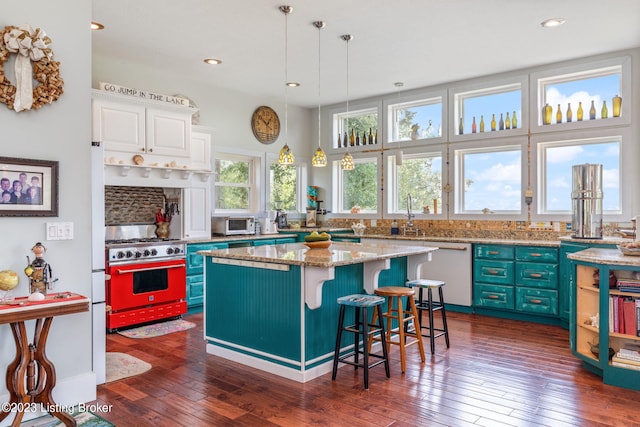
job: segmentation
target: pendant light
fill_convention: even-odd
[[[348,135],[349,111],[349,42],[353,39],[353,35],[342,35],[341,37],[346,43],[347,48],[346,51],[347,52],[346,59],[347,57],[346,66],[347,72],[346,87],[347,91],[346,110],[346,123],[347,133]],[[355,167],[353,159],[348,150],[344,155],[341,160],[341,168],[344,170],[353,170]]]
[[[288,82],[288,14],[292,12],[293,8],[290,6],[280,6],[280,11],[285,15],[285,56],[284,54],[285,62],[284,66],[285,70],[285,144],[279,152],[278,163],[281,165],[293,165],[295,161],[295,158],[291,150],[288,145],[288,99],[287,99],[289,83]]]
[[[321,103],[320,99],[321,93],[321,38],[321,30],[325,27],[325,23],[322,21],[316,21],[312,24],[318,29],[318,146],[311,160],[312,166],[317,167],[327,167],[327,158],[325,153],[321,147]]]

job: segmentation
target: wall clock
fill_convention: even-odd
[[[252,130],[254,135],[258,141],[264,144],[271,144],[278,138],[280,130],[280,121],[276,112],[271,108],[267,106],[259,106],[254,112],[252,116],[251,123]]]

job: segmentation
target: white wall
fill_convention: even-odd
[[[18,2],[5,2],[0,22],[1,26],[29,24],[43,29],[53,41],[54,60],[61,62],[61,76],[64,80],[64,93],[59,100],[38,110],[17,113],[0,104],[0,156],[20,158],[52,160],[59,161],[59,217],[0,217],[0,269],[12,269],[20,273],[20,284],[14,293],[27,296],[29,290],[27,277],[23,274],[27,254],[33,258],[30,248],[40,240],[47,248],[44,258],[52,267],[54,277],[60,278],[55,290],[75,292],[90,296],[91,288],[90,231],[91,223],[90,200],[90,129],[91,43],[89,25],[91,18],[91,3],[84,0],[64,0],[53,2],[22,0]],[[91,317],[88,312],[54,318],[46,352],[56,368],[57,382],[54,394],[59,403],[66,405],[95,399],[95,381],[90,388],[86,385],[94,380],[91,374]],[[66,241],[45,241],[45,225],[47,221],[73,222],[76,238]],[[9,327],[3,324],[0,328],[0,371],[15,358],[14,343]],[[14,82],[13,56],[4,66],[6,75]],[[5,385],[3,380],[0,385],[0,401],[6,401]],[[27,325],[30,330],[28,335],[32,338],[31,323]]]

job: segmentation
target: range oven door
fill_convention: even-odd
[[[110,279],[107,288],[107,304],[110,305],[112,311],[124,310],[186,299],[186,263],[184,258],[172,260],[148,262],[144,263],[109,266]]]

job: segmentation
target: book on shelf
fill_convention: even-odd
[[[621,357],[640,361],[640,343],[625,343],[618,352],[617,357]]]
[[[636,336],[640,336],[640,299],[635,299],[628,296],[618,296],[614,295],[609,297],[609,331],[612,332]]]
[[[619,353],[615,353],[617,354],[613,356],[611,360],[616,362],[623,363],[640,367],[640,361],[619,356],[618,357]]]
[[[623,333],[631,335],[637,336],[636,321],[636,304],[634,300],[628,299],[624,299],[622,302],[623,306],[624,322],[624,329]]]
[[[616,361],[613,361],[611,362],[612,366],[629,369],[636,370],[640,371],[640,365],[636,365],[624,363]]]
[[[635,301],[636,313],[636,336],[639,336],[640,338],[640,299],[636,299]]]

